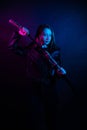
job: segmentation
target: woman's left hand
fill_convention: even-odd
[[[63,75],[66,75],[66,71],[63,67],[59,68],[62,70],[60,70]]]

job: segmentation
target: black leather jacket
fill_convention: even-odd
[[[17,54],[23,56],[25,56],[27,60],[26,59],[27,64],[26,69],[27,78],[32,81],[34,82],[35,81],[40,83],[44,85],[51,85],[55,78],[55,72],[53,73],[52,74],[53,70],[53,66],[49,63],[49,59],[48,61],[42,53],[41,55],[41,51],[39,51],[38,47],[35,43],[34,45],[34,42],[31,43],[27,46],[23,47],[19,46],[19,43],[18,45],[20,38],[21,40],[21,36],[16,32],[14,32],[10,40],[9,41],[9,47],[8,45],[9,49],[10,49]],[[60,52],[56,47],[56,49],[51,51],[50,54],[57,62],[60,65],[61,64],[60,59]]]

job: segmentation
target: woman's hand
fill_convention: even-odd
[[[61,77],[62,76],[66,75],[67,72],[66,71],[63,67],[60,67],[60,68],[56,70],[57,75]]]
[[[64,75],[66,75],[66,71],[62,66],[61,68],[61,73]]]
[[[29,30],[27,28],[23,27],[19,29],[18,33],[22,36],[28,36],[29,34]]]

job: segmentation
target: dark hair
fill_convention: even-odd
[[[56,49],[55,38],[53,29],[49,26],[51,25],[45,24],[40,24],[42,25],[38,25],[40,26],[38,27],[36,32],[35,39],[39,37],[39,36],[45,28],[47,28],[51,30],[52,34],[52,38],[50,43],[48,47],[48,48],[50,52]],[[57,49],[58,49],[58,48],[57,47]]]

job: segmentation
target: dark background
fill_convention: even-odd
[[[50,24],[53,28],[55,33],[56,43],[60,46],[61,50],[62,60],[63,66],[67,71],[68,76],[73,85],[74,92],[73,90],[72,92],[71,86],[68,85],[66,81],[62,80],[59,81],[57,85],[58,94],[59,98],[59,102],[60,106],[58,126],[61,130],[66,128],[69,129],[83,129],[81,130],[87,129],[87,125],[86,127],[87,121],[87,109],[86,105],[87,101],[87,90],[86,86],[87,80],[86,76],[87,70],[87,15],[87,6],[86,1],[54,1],[45,0],[39,1],[40,0],[34,1],[35,0],[27,1],[29,0],[22,1],[18,1],[14,0],[16,1],[12,1],[4,2],[6,1],[1,1],[0,8],[0,91],[1,113],[1,117],[2,123],[4,127],[12,127],[9,122],[8,124],[7,122],[11,121],[12,124],[14,124],[11,119],[13,119],[17,111],[16,96],[19,92],[19,89],[17,92],[18,86],[24,82],[20,82],[25,78],[25,59],[15,55],[8,49],[8,42],[10,37],[12,33],[16,28],[8,22],[10,18],[11,19],[15,20],[23,26],[28,27],[30,31],[31,36],[34,37],[37,28],[39,24],[41,24],[45,23]],[[28,42],[29,38],[25,37],[24,39],[23,37],[23,42]],[[76,98],[72,96],[76,94]],[[8,121],[9,116],[10,116],[10,120]]]

